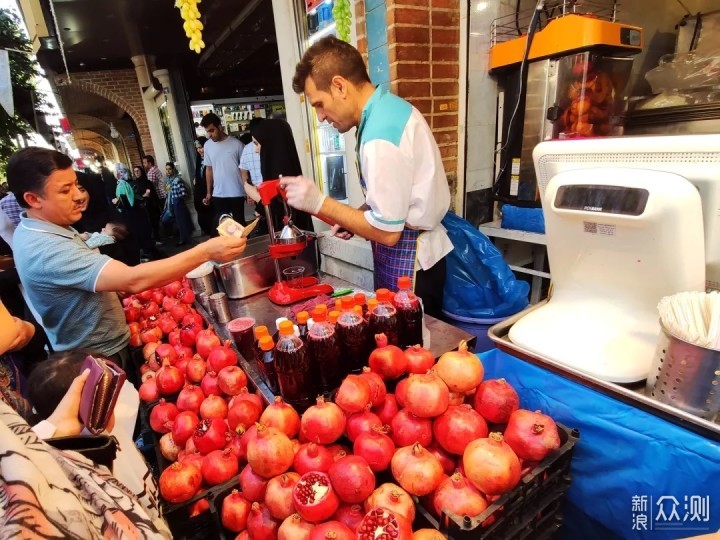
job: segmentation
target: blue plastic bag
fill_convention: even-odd
[[[545,232],[545,225],[543,212],[542,208],[528,208],[513,206],[505,203],[502,208],[502,219],[501,224],[502,228],[519,230],[544,234]]]
[[[527,307],[528,303],[529,284],[517,279],[500,252],[489,239],[468,222],[449,211],[442,222],[455,249],[447,256],[447,277],[444,292],[443,310],[452,314],[468,318],[485,319],[508,317]]]

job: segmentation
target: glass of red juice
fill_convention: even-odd
[[[250,317],[241,317],[232,320],[227,323],[227,328],[231,335],[240,353],[246,361],[250,361],[255,357],[254,334],[255,319]]]

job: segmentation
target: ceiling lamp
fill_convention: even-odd
[[[110,123],[110,137],[113,139],[118,139],[119,137],[119,133],[113,124],[114,123]]]

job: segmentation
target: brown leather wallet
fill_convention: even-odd
[[[106,428],[113,411],[126,377],[125,372],[110,360],[87,356],[83,364],[81,372],[88,368],[91,370],[82,392],[79,411],[80,417],[86,428],[94,435],[102,433]]]

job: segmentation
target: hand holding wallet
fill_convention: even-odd
[[[80,402],[79,415],[86,428],[94,435],[98,435],[104,431],[108,424],[126,377],[125,372],[110,360],[95,358],[89,355],[84,361],[81,372],[89,367],[90,373],[83,389]]]

